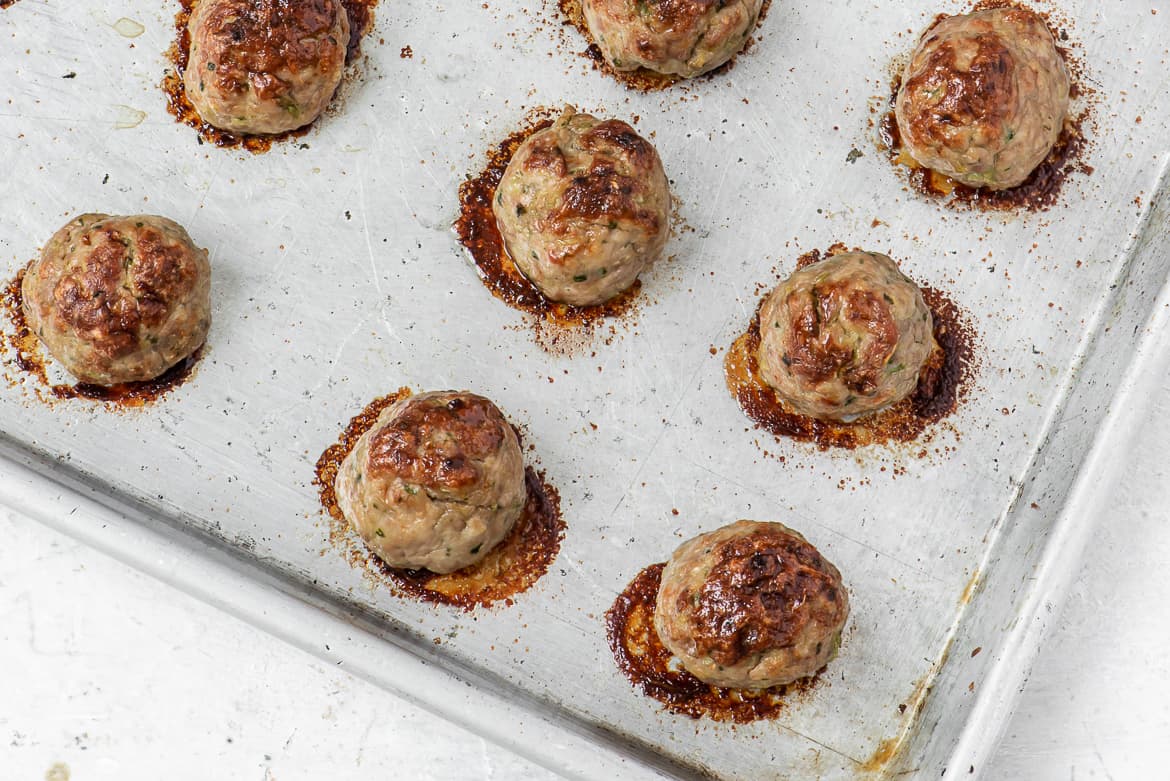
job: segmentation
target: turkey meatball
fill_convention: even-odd
[[[386,408],[341,464],[334,486],[341,512],[373,552],[391,567],[449,573],[476,563],[504,539],[520,515],[526,500],[524,466],[517,435],[490,400],[468,392],[429,392],[403,399]]]
[[[943,19],[925,32],[906,69],[896,98],[895,115],[903,146],[917,162],[973,188],[1004,189],[1019,186],[1048,155],[1061,134],[1069,108],[1070,86],[1069,72],[1044,21],[1034,11],[1008,6]]]
[[[639,68],[690,78],[721,66],[743,48],[758,19],[763,0],[582,0],[582,8],[586,23],[605,59],[617,70],[635,70]]]
[[[106,386],[154,379],[196,351],[204,342],[210,326],[210,268],[207,251],[196,246],[182,226],[164,217],[87,214],[77,217],[57,231],[25,273],[22,285],[23,310],[27,324],[54,358],[82,382]]]
[[[932,316],[918,287],[903,274],[889,257],[876,253],[858,252],[837,255],[807,266],[780,284],[767,298],[760,311],[760,341],[757,357],[763,380],[797,413],[821,419],[849,421],[892,405],[914,392],[920,371],[935,348]]]
[[[631,286],[645,267],[660,256],[669,236],[670,191],[668,182],[656,149],[623,121],[598,119],[569,109],[550,127],[532,135],[517,150],[504,173],[492,206],[507,252],[523,274],[549,299],[577,306],[594,305],[609,300]]]
[[[662,642],[690,673],[706,683],[729,688],[760,689],[786,684],[815,674],[836,656],[850,604],[839,572],[803,536],[781,524],[743,520],[688,541],[677,549],[663,571],[654,614],[654,626]]]
[[[272,134],[290,131],[313,122],[327,107],[342,78],[351,24],[341,0],[199,0],[189,19],[190,54],[184,77],[185,92],[202,120],[219,129],[242,134]]]

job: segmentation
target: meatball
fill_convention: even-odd
[[[505,538],[520,515],[526,500],[525,471],[518,438],[497,407],[490,400],[468,392],[429,392],[403,399],[386,408],[341,464],[335,483],[338,504],[343,514],[373,552],[391,567],[449,573],[476,563]]]
[[[185,92],[201,118],[214,127],[240,134],[270,134],[290,131],[313,122],[326,108],[342,78],[351,24],[341,0],[202,0],[196,4],[189,20],[190,55],[184,77]]]
[[[551,300],[578,306],[600,304],[630,287],[645,267],[660,256],[669,235],[670,192],[668,182],[656,149],[625,123],[614,119],[603,121],[569,108],[552,126],[532,135],[517,149],[498,186],[492,207],[508,253],[523,274]]]
[[[944,18],[925,32],[904,73],[894,112],[903,144],[915,161],[971,187],[998,190],[1019,186],[1048,155],[1061,134],[1069,107],[1070,83],[1068,70],[1043,19],[1027,9],[1007,7]]]
[[[210,269],[207,250],[196,247],[184,228],[167,218],[147,215],[121,216],[87,214],[77,217],[57,231],[25,273],[22,285],[23,310],[27,323],[53,357],[82,382],[105,386],[153,379],[196,351],[204,342],[210,326]]]
[[[582,0],[582,9],[587,25],[604,57],[615,69],[635,70],[640,67],[666,74],[694,77],[721,66],[742,49],[755,26],[762,7],[763,0],[613,0]]]
[[[897,403],[916,389],[919,372],[937,346],[933,334],[933,318],[918,287],[901,273],[891,258],[878,253],[858,252],[837,255],[810,265],[792,275],[769,294],[760,311],[760,341],[757,357],[762,377],[795,412],[821,419],[849,421]]]
[[[654,625],[660,639],[687,671],[708,684],[732,688],[765,689],[813,675],[836,656],[850,604],[838,570],[800,535],[782,524],[742,520],[686,542],[677,549],[663,571],[654,614]]]

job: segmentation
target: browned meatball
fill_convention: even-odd
[[[516,434],[492,401],[469,392],[428,392],[400,400],[383,411],[341,465],[334,485],[341,511],[372,551],[390,566],[448,573],[476,563],[505,538],[522,512],[526,496],[523,459]]]
[[[642,67],[662,73],[693,77],[721,66],[743,48],[761,10],[762,0],[582,0],[582,9],[587,25],[606,59],[618,70],[632,70]]]
[[[918,287],[902,274],[892,259],[879,253],[853,252],[833,256],[795,272],[771,293],[760,310],[761,340],[757,355],[763,379],[797,412],[817,418],[848,421],[883,409],[914,393],[921,370],[935,348],[933,318]]]
[[[492,209],[510,257],[522,272],[550,299],[578,306],[599,304],[617,295],[634,283],[640,273],[661,254],[669,236],[670,191],[667,178],[655,148],[619,119],[601,120],[568,107],[552,126],[530,136],[515,153],[498,186]]]
[[[189,21],[190,53],[183,83],[189,99],[204,121],[223,130],[246,134],[284,133],[311,123],[324,111],[341,81],[350,31],[349,17],[340,0],[202,0],[196,4]]]
[[[70,221],[48,241],[39,259],[25,273],[22,289],[24,314],[29,325],[56,359],[82,382],[105,385],[154,379],[203,345],[210,325],[210,269],[206,250],[196,247],[184,229],[167,218],[145,215],[117,217],[101,214],[85,214]]]
[[[661,641],[681,662],[685,669],[706,683],[733,688],[760,689],[784,684],[813,675],[836,656],[850,604],[838,570],[798,533],[780,524],[743,520],[690,540],[678,548],[663,571],[653,622]]]
[[[894,110],[902,140],[910,154],[923,165],[971,186],[996,190],[1019,186],[1045,158],[1059,138],[1069,108],[1070,82],[1067,68],[1044,21],[1034,11],[1008,6],[943,19],[927,30],[905,71]]]

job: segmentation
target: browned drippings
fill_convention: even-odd
[[[1044,211],[1057,204],[1065,181],[1074,173],[1092,174],[1094,169],[1083,161],[1089,144],[1084,130],[1091,122],[1091,106],[1083,109],[1077,116],[1066,118],[1062,131],[1049,154],[1022,184],[1003,190],[970,187],[920,164],[903,145],[895,114],[896,99],[901,87],[901,74],[894,74],[886,111],[878,121],[879,145],[895,166],[905,170],[908,182],[915,191],[940,200],[949,206],[962,209],[973,208],[990,211]],[[1014,7],[1026,9],[1044,19],[1069,70],[1071,81],[1070,94],[1073,99],[1094,92],[1087,84],[1081,64],[1069,49],[1059,44],[1069,37],[1055,22],[1051,15],[1009,0],[980,0],[974,4],[972,11]],[[939,15],[930,25],[935,25],[947,15]]]
[[[0,9],[6,8],[14,4],[18,0],[0,0]]]
[[[168,111],[180,122],[193,128],[198,132],[199,142],[226,148],[240,147],[254,154],[267,152],[275,142],[301,137],[308,133],[315,122],[284,133],[251,135],[233,133],[215,127],[203,121],[188,98],[183,82],[183,76],[189,59],[190,41],[188,22],[196,0],[179,0],[180,9],[175,17],[176,39],[165,55],[173,64],[162,80],[161,86],[167,97]],[[347,45],[346,63],[352,62],[360,52],[361,39],[370,29],[374,8],[379,0],[341,0],[350,20],[350,39]]]
[[[915,441],[931,426],[951,414],[967,391],[975,366],[973,359],[977,335],[966,314],[942,291],[925,287],[920,289],[933,318],[934,336],[938,346],[921,370],[916,391],[912,395],[883,411],[862,417],[851,423],[818,419],[793,412],[765,381],[760,372],[757,355],[760,343],[760,309],[766,299],[761,299],[748,330],[733,343],[725,358],[725,374],[729,389],[749,418],[759,427],[778,437],[815,442],[820,449],[839,448],[852,449],[872,445]],[[797,264],[800,269],[823,258],[819,250],[801,256]],[[843,245],[833,245],[828,256],[844,251]]]
[[[5,315],[12,325],[12,333],[5,338],[0,337],[0,354],[12,356],[12,362],[18,370],[37,381],[36,396],[45,401],[81,398],[103,402],[111,407],[126,409],[144,407],[157,401],[188,380],[202,355],[202,347],[159,376],[150,380],[106,386],[86,383],[56,384],[49,379],[46,362],[39,339],[28,325],[24,314],[22,285],[27,265],[4,288],[0,303]]]
[[[550,300],[521,273],[506,251],[492,207],[497,188],[512,157],[523,142],[533,134],[553,125],[548,111],[539,110],[527,126],[511,135],[489,152],[487,165],[482,172],[462,182],[459,192],[461,210],[455,228],[461,242],[471,255],[482,281],[495,297],[514,308],[534,316],[534,325],[540,330],[591,332],[605,321],[631,314],[636,308],[641,282],[637,281],[621,294],[602,304],[590,306],[574,306]],[[557,346],[557,335],[545,332],[538,341],[543,346],[551,349]]]
[[[693,718],[707,717],[716,721],[745,723],[777,716],[791,697],[810,690],[816,685],[817,677],[803,679],[792,684],[761,690],[731,689],[706,684],[680,667],[658,637],[653,622],[655,604],[665,563],[658,563],[643,569],[617,598],[606,614],[607,637],[617,665],[626,677],[646,695],[664,704],[669,711]]]
[[[449,574],[438,574],[423,570],[404,570],[390,567],[369,550],[351,529],[338,505],[334,485],[339,468],[363,434],[373,427],[382,411],[394,403],[411,395],[409,388],[400,388],[397,392],[377,399],[351,420],[338,442],[326,450],[317,462],[315,482],[318,486],[321,502],[330,519],[330,542],[343,552],[350,564],[391,586],[404,595],[424,601],[455,606],[468,610],[501,602],[510,605],[513,597],[527,590],[545,574],[558,553],[565,529],[558,493],[546,480],[543,474],[530,467],[525,470],[527,497],[524,509],[507,537],[476,564]]]
[[[592,62],[593,69],[604,73],[631,89],[642,92],[664,90],[678,83],[692,83],[716,77],[733,69],[738,56],[751,48],[755,41],[754,35],[749,37],[740,51],[722,65],[699,76],[688,79],[681,76],[661,73],[644,68],[631,71],[619,70],[606,61],[586,23],[580,0],[556,0],[563,17],[590,43],[580,55]],[[770,8],[771,0],[764,0],[756,22],[755,30],[762,24]]]

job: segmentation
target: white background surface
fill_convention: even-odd
[[[84,779],[253,779],[257,781],[365,778],[472,779],[552,779],[550,773],[249,626],[13,512],[0,512],[0,678],[0,781]],[[1163,574],[1170,557],[1170,472],[1164,452],[1170,441],[1170,381],[1164,360],[1152,368],[1164,376],[1146,428],[1128,453],[1123,483],[1109,487],[1113,512],[1098,520],[1098,531],[1058,628],[1046,644],[998,755],[982,778],[1029,781],[1152,780],[1167,777],[1163,749],[1170,732],[1170,628],[1170,579]],[[1164,338],[1161,354],[1170,358],[1170,338]]]
[[[0,777],[12,779],[72,779],[228,779],[465,778],[538,779],[552,776],[349,675],[24,518],[0,511]],[[1111,487],[1115,512],[1104,518],[1064,620],[1047,645],[996,762],[983,776],[989,779],[1164,779],[1168,774],[1159,755],[1170,732],[1170,668],[1165,655],[1170,635],[1164,616],[1170,590],[1163,566],[1170,553],[1170,496],[1163,447],[1170,442],[1170,383],[1163,382],[1160,401],[1141,442],[1123,456],[1130,462],[1124,485]]]

